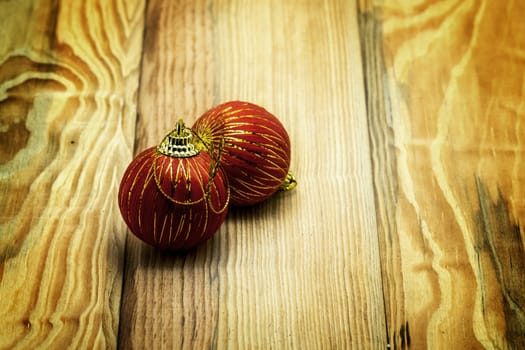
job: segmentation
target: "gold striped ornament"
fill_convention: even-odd
[[[289,171],[291,151],[290,140],[287,132],[281,122],[272,114],[262,107],[248,102],[238,101],[230,101],[212,108],[202,115],[195,123],[192,128],[199,140],[198,147],[204,150],[209,149],[222,149],[222,154],[220,158],[221,166],[227,176],[231,192],[231,204],[239,206],[253,205],[262,202],[279,190],[289,190],[295,187],[296,183],[295,179]]]
[[[121,214],[133,234],[143,241],[155,247],[170,250],[188,249],[211,238],[225,220],[229,202],[229,190],[226,177],[215,160],[206,152],[200,152],[195,146],[191,130],[185,127],[183,122],[179,121],[176,128],[168,134],[158,146],[147,149],[138,155],[130,164],[124,174],[120,185],[118,197]]]

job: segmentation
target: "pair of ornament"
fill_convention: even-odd
[[[128,166],[121,181],[118,197],[121,214],[133,234],[143,241],[157,248],[172,250],[188,249],[211,238],[225,220],[229,205],[240,206],[254,205],[267,199],[279,190],[289,190],[296,186],[295,180],[289,171],[290,161],[290,139],[284,127],[276,117],[261,107],[247,102],[231,101],[210,109],[197,120],[190,130],[180,120],[174,130],[167,134],[158,146],[149,148],[140,153]]]

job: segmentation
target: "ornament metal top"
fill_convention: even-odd
[[[195,146],[192,142],[193,136],[191,130],[185,127],[184,122],[180,119],[174,130],[167,134],[157,148],[159,152],[167,156],[179,158],[183,158],[195,156],[200,152]]]

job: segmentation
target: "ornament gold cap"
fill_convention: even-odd
[[[297,186],[297,182],[295,177],[291,171],[288,171],[288,172],[282,184],[280,185],[279,190],[282,191],[289,191],[293,189]]]
[[[167,134],[157,148],[158,152],[171,157],[181,158],[185,158],[194,156],[198,154],[199,150],[195,146],[193,142],[193,135],[190,129],[185,126],[182,119],[178,121],[176,126],[174,130]]]

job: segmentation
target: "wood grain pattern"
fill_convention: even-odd
[[[360,27],[362,36],[374,178],[383,270],[389,342],[395,347],[434,348],[503,348],[520,349],[525,347],[525,279],[524,275],[525,253],[523,222],[525,218],[524,174],[525,112],[524,106],[525,50],[524,24],[525,6],[520,2],[464,1],[440,1],[400,2],[362,1],[360,5]]]
[[[289,3],[278,1],[150,1],[148,5],[139,107],[140,115],[137,150],[158,142],[179,116],[189,124],[213,104],[235,99],[247,100],[262,105],[278,116],[289,130],[293,145],[292,163],[300,182],[298,188],[253,208],[233,209],[219,233],[207,244],[187,253],[176,255],[164,255],[146,247],[132,237],[128,238],[125,287],[122,307],[121,348],[275,348],[382,348],[386,346],[384,317],[368,145],[368,139],[355,4],[343,1],[300,1]]]
[[[131,157],[135,122],[135,103],[142,38],[143,1],[94,1],[64,2],[50,1],[1,1],[0,9],[0,133],[0,348],[114,348],[116,344],[121,288],[125,225],[120,220],[115,198],[120,174]]]
[[[333,349],[404,348],[525,349],[525,172],[525,35],[525,4],[517,1],[409,1],[235,0],[63,1],[0,1],[0,312],[0,349],[67,348],[268,348]],[[132,155],[158,143],[181,117],[189,125],[208,108],[234,98],[260,104],[279,117],[288,130],[292,144],[292,168],[299,181],[298,187],[257,206],[233,210],[214,239],[186,253],[166,254],[144,245],[126,230],[117,208],[117,185]]]

